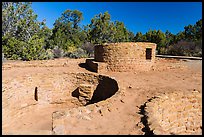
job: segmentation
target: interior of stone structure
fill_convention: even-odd
[[[7,106],[3,110],[3,125],[5,133],[12,134],[19,133],[18,129],[25,129],[28,131],[37,131],[41,130],[48,131],[52,132],[52,114],[53,112],[71,108],[76,108],[80,106],[96,103],[102,100],[105,100],[115,94],[118,90],[118,86],[117,82],[113,79],[109,77],[101,75],[97,75],[86,73],[70,73],[64,74],[57,82],[54,78],[58,77],[57,73],[52,75],[46,76],[40,73],[38,76],[33,76],[32,78],[26,77],[18,81],[13,81],[4,89],[13,90],[11,87],[14,83],[16,92],[11,94],[13,95],[8,96],[10,102],[4,102],[3,106]],[[80,102],[79,98],[78,89],[80,84],[84,84],[89,85],[93,87],[93,92],[90,99],[85,103]],[[27,87],[27,90],[22,90],[22,87]],[[39,80],[39,75],[41,75],[40,78]],[[32,117],[29,115],[32,114]]]

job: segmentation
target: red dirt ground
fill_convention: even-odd
[[[202,61],[194,60],[186,60],[164,59],[156,58],[154,70],[146,72],[107,72],[106,75],[109,75],[122,83],[125,90],[124,95],[118,100],[112,100],[112,104],[109,112],[103,114],[103,116],[99,115],[94,116],[90,125],[82,125],[85,123],[74,123],[79,127],[84,127],[83,130],[77,129],[74,127],[70,134],[131,134],[140,135],[145,133],[142,130],[143,126],[141,122],[141,115],[137,113],[141,110],[138,108],[151,97],[158,93],[176,91],[181,91],[188,92],[194,90],[194,89],[202,92]],[[16,114],[12,112],[15,116],[10,119],[4,116],[7,111],[7,105],[13,101],[11,96],[16,95],[18,91],[16,88],[15,81],[20,83],[25,79],[33,76],[37,77],[38,75],[51,76],[56,73],[59,75],[55,79],[56,81],[60,81],[62,76],[66,73],[75,72],[90,72],[87,70],[79,66],[79,63],[85,63],[85,59],[72,59],[62,58],[64,59],[59,59],[44,61],[31,61],[27,62],[19,61],[8,61],[3,63],[2,72],[2,83],[3,87],[2,91],[3,111],[3,134],[51,134],[52,126],[52,119],[51,121],[52,110],[61,109],[57,106],[50,106],[38,108],[37,110],[33,109],[32,110],[27,108]],[[76,107],[76,104],[66,104],[70,107]],[[13,82],[13,88],[12,86],[8,88],[8,85],[12,85],[11,82]],[[39,83],[38,79],[32,82]],[[28,86],[25,90],[29,90]]]

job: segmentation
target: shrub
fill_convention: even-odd
[[[2,39],[2,43],[3,51],[5,58],[10,59],[15,59],[13,60],[20,59],[21,59],[22,51],[22,46],[23,48],[26,44],[25,42],[21,41],[18,40],[13,37],[9,38],[7,37],[3,37]]]
[[[26,42],[16,39],[17,38],[7,36],[3,37],[2,42],[3,48],[3,52],[6,58],[9,59],[18,60],[16,59],[29,60],[33,60],[42,59],[42,56],[45,51],[43,47],[45,45],[44,38],[40,38],[36,35],[35,35],[31,37],[28,42]]]
[[[200,42],[184,41],[179,41],[179,42],[173,45],[170,45],[167,49],[167,53],[173,55],[191,56],[202,56],[202,47],[201,45],[202,41]]]
[[[88,56],[89,57],[93,57],[94,55],[94,44],[87,42],[83,44],[81,48],[85,51]]]
[[[59,58],[63,57],[63,50],[58,47],[55,47],[53,50],[54,59],[55,58]]]
[[[35,35],[31,37],[26,45],[22,47],[23,51],[22,49],[22,59],[25,60],[33,60],[42,59],[42,55],[45,51],[43,47],[44,47],[45,44],[44,39],[45,38],[40,38],[36,35]]]
[[[54,57],[54,55],[51,49],[47,49],[45,53],[45,59],[53,59]]]
[[[89,56],[85,53],[87,52],[81,48],[78,48],[77,50],[73,52],[68,55],[70,58],[86,58]]]

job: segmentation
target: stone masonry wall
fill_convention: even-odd
[[[141,70],[150,70],[155,60],[155,53],[156,45],[155,43],[143,42],[135,42],[137,43],[131,42],[124,42],[122,43],[110,43],[102,45],[96,45],[95,48],[94,53],[95,51],[94,57],[95,61],[99,62],[103,62],[107,63],[107,69],[110,71],[122,71]],[[152,50],[152,56],[151,60],[147,60],[146,57],[146,48],[151,48]]]
[[[176,91],[178,92],[174,92],[166,94],[159,95],[158,98],[153,99],[152,101],[147,103],[145,108],[146,114],[148,117],[148,123],[151,130],[153,130],[154,134],[159,135],[165,134],[170,135],[170,134],[185,135],[202,134],[202,95],[203,94],[198,91],[194,91],[187,93]]]
[[[77,81],[79,96],[79,101],[84,105],[85,105],[98,102],[106,99],[110,97],[116,93],[119,89],[118,84],[116,80],[108,76],[103,75],[99,75],[90,73],[77,73],[76,77]],[[86,90],[85,91],[80,93],[80,89],[81,90],[83,91],[84,87]],[[85,87],[86,85],[86,88]]]
[[[107,71],[107,63],[101,62],[97,62],[92,59],[86,59],[86,63],[91,71],[93,71],[99,73],[103,73]]]

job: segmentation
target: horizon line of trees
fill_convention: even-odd
[[[6,59],[21,60],[37,60],[50,59],[62,57],[78,58],[87,57],[93,57],[94,47],[95,44],[99,44],[111,42],[152,42],[157,44],[157,48],[158,54],[182,55],[191,56],[202,56],[202,19],[198,20],[194,25],[191,24],[184,27],[184,30],[175,35],[167,30],[164,34],[161,30],[150,30],[144,34],[138,32],[135,34],[127,29],[124,23],[119,21],[111,21],[111,15],[107,12],[98,14],[93,17],[90,24],[80,27],[80,24],[83,18],[82,12],[78,10],[65,10],[55,22],[53,28],[49,29],[46,25],[46,20],[39,22],[31,7],[32,2],[2,2],[2,53]]]

